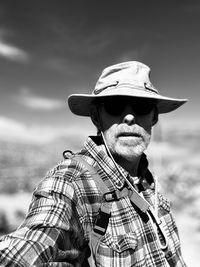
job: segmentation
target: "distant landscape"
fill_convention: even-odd
[[[195,251],[199,250],[200,242],[200,181],[199,177],[200,171],[200,131],[179,131],[172,129],[159,139],[155,134],[153,141],[147,152],[150,163],[150,168],[158,177],[160,191],[164,193],[172,201],[172,209],[176,218],[180,229],[180,235],[183,242],[183,250],[186,255],[188,266],[197,267],[198,255]],[[79,141],[69,137],[61,137],[51,142],[42,144],[34,143],[33,144],[14,141],[0,141],[0,231],[1,235],[9,232],[15,229],[23,220],[28,208],[31,198],[31,193],[48,170],[62,160],[62,152],[67,149],[78,151],[81,147],[82,140]],[[190,249],[188,249],[188,241],[190,244]]]

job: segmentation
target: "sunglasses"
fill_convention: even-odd
[[[154,108],[156,104],[156,103],[154,100],[145,98],[132,98],[132,99],[124,97],[110,97],[112,98],[105,99],[101,101],[101,103],[104,107],[106,112],[111,115],[114,116],[118,116],[122,114],[128,105],[132,107],[133,112],[137,114],[138,115],[146,115],[150,113]]]

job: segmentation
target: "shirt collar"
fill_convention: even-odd
[[[105,146],[102,142],[102,141],[101,137],[97,136],[92,136],[88,137],[85,143],[84,148],[88,151],[89,155],[93,158],[95,164],[101,168],[112,183],[116,189],[121,189],[125,186],[125,181],[124,177],[131,180],[132,177],[130,175],[127,171],[118,164],[116,163],[117,164],[117,168],[112,160],[108,155]],[[140,192],[142,189],[142,191],[152,187],[153,189],[154,185],[154,178],[148,168],[148,161],[145,154],[143,154],[140,161],[138,169],[139,180],[139,184],[142,186]],[[134,179],[132,179],[131,183],[134,183]]]
[[[120,189],[124,187],[124,185],[125,181],[124,176],[126,177],[129,175],[127,171],[123,169],[120,165],[117,165],[121,172],[121,173],[118,171],[115,165],[112,160],[108,155],[105,147],[103,143],[102,145],[101,138],[98,136],[91,136],[89,137],[88,137],[84,145],[84,147],[89,153],[92,157],[97,163],[106,173],[110,178],[111,181],[117,189]],[[121,175],[122,172],[123,176]]]

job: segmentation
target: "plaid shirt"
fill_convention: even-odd
[[[14,232],[2,238],[0,244],[0,266],[71,266],[89,266],[87,260],[89,253],[89,241],[91,232],[94,226],[94,222],[101,204],[102,196],[94,181],[91,173],[79,162],[72,159],[66,159],[47,174],[47,175],[40,183],[34,192],[27,217],[19,228]],[[182,267],[186,266],[182,258],[178,233],[176,225],[170,212],[170,208],[169,201],[159,194],[158,196],[159,210],[159,217],[162,219],[168,239],[168,249],[164,252],[160,247],[157,234],[151,220],[144,222],[138,212],[136,208],[132,205],[128,196],[124,197],[117,201],[113,201],[111,211],[111,215],[105,235],[101,239],[97,252],[95,256],[96,266],[101,267],[128,267],[132,266],[141,267],[147,267],[158,266],[162,267],[171,266]],[[111,187],[120,190],[126,185],[124,179],[119,173],[112,161],[105,152],[102,145],[98,145],[89,137],[85,144],[84,148],[79,154],[90,164],[95,167],[101,177],[105,181],[109,181]],[[149,188],[143,193],[145,198],[149,201],[153,203],[154,191]],[[126,171],[120,167],[124,175],[129,175]]]

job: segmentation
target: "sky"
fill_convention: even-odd
[[[60,134],[87,136],[95,131],[89,118],[81,117],[71,114],[67,105],[67,97],[73,93],[90,93],[93,89],[98,78],[105,67],[120,62],[134,60],[140,61],[151,67],[151,80],[161,94],[171,97],[189,99],[189,102],[174,112],[160,116],[160,120],[164,127],[193,127],[199,124],[199,107],[200,91],[199,87],[200,67],[200,5],[199,1],[187,0],[139,0],[110,1],[100,0],[66,0],[0,0],[0,138],[17,138],[40,141],[48,140]]]

